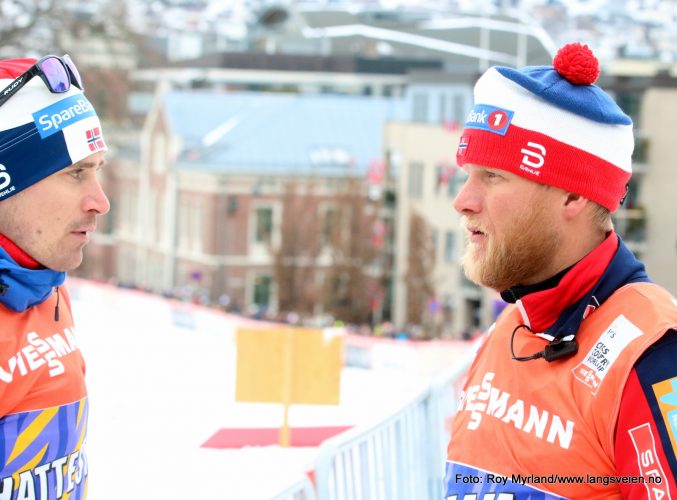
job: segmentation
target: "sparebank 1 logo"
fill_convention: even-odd
[[[672,378],[652,385],[656,397],[666,426],[667,427],[671,443],[676,454],[677,454],[677,377]]]
[[[484,104],[476,104],[468,116],[465,123],[465,128],[471,128],[478,129],[501,135],[505,135],[515,112],[506,109]]]
[[[36,126],[40,135],[43,139],[52,135],[72,124],[91,116],[96,116],[94,109],[90,102],[85,98],[83,94],[78,94],[59,101],[32,114]]]

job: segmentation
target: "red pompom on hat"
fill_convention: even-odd
[[[632,120],[604,90],[593,84],[599,74],[599,64],[589,47],[579,43],[565,45],[555,56],[552,66],[541,65],[516,68],[497,66],[488,69],[474,87],[474,106],[465,123],[456,157],[458,166],[472,164],[501,169],[538,183],[552,186],[581,195],[614,212],[626,193],[626,186],[632,172],[632,154],[634,143]]]
[[[569,82],[576,85],[590,85],[594,84],[600,73],[599,62],[587,45],[576,43],[571,43],[562,47],[557,53],[553,61],[553,66],[556,71]]]

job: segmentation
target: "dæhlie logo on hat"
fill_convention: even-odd
[[[0,200],[7,195],[12,193],[17,189],[12,183],[11,176],[4,165],[0,163]]]
[[[545,146],[534,142],[527,142],[526,147],[522,148],[520,152],[524,155],[521,162],[520,169],[535,176],[539,176],[540,172],[539,169],[544,165],[547,152]]]
[[[0,190],[1,190],[7,187],[11,182],[11,178],[10,174],[6,172],[6,168],[4,165],[0,164]]]

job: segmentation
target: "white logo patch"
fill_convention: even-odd
[[[621,314],[611,324],[587,354],[583,362],[576,366],[572,371],[576,378],[591,388],[592,394],[596,394],[598,389],[609,370],[625,348],[635,339],[642,335],[642,331]]]
[[[10,174],[6,171],[6,167],[0,163],[0,199],[13,192],[17,189],[14,185],[11,185],[12,182]]]
[[[532,142],[528,142],[526,148],[522,148],[520,152],[524,154],[520,168],[521,169],[533,175],[537,176],[541,175],[539,169],[544,165],[546,153],[546,148],[540,144]]]
[[[0,164],[0,190],[5,188],[11,184],[11,176],[6,172],[6,168],[4,165]]]

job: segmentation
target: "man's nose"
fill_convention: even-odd
[[[88,212],[95,212],[99,215],[106,214],[110,209],[110,203],[97,177],[92,180],[92,181],[87,193],[83,200],[83,211]]]
[[[463,215],[469,215],[477,213],[481,211],[481,202],[482,198],[481,191],[474,176],[469,175],[465,182],[457,194],[453,202],[453,206],[456,211]]]

